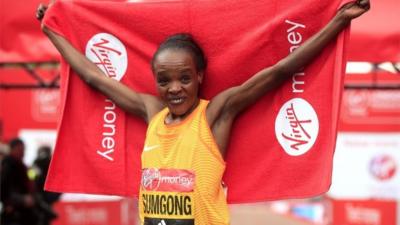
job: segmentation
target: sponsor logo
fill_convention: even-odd
[[[102,70],[106,76],[107,76],[120,82],[125,73],[127,68],[127,53],[125,47],[119,39],[112,35],[107,33],[98,33],[91,38],[87,43],[85,53],[87,58],[90,60]],[[103,131],[101,135],[101,139],[100,148],[98,148],[97,153],[99,155],[103,158],[110,161],[114,161],[114,152],[117,145],[115,138],[116,130],[117,114],[115,111],[116,108],[114,103],[110,99],[105,99],[104,104],[104,111],[102,125],[103,123]]]
[[[142,177],[141,184],[143,189],[149,191],[172,191],[185,192],[189,192],[193,191],[194,185],[195,175],[190,171],[186,170],[164,169],[147,168],[142,170]]]
[[[40,89],[32,92],[31,110],[33,118],[38,121],[43,122],[53,121],[57,121],[60,103],[60,94],[59,90]]]
[[[395,175],[396,171],[396,163],[394,159],[391,156],[387,155],[379,155],[374,157],[373,157],[369,165],[369,170],[372,175],[372,176],[381,181],[385,181],[390,179]]]
[[[286,31],[286,38],[290,46],[289,51],[291,53],[301,46],[302,43],[304,39],[302,33],[303,32],[305,32],[306,26],[305,24],[304,24],[286,19],[285,24],[288,28]],[[306,74],[305,75],[304,71],[300,71],[297,73],[293,74],[292,79],[292,93],[304,93],[305,82],[305,78]]]
[[[276,118],[275,123],[275,131],[276,137],[278,141],[286,153],[292,156],[298,156],[304,154],[309,151],[314,144],[317,138],[319,130],[319,123],[317,115],[315,111],[311,105],[305,100],[301,98],[293,98],[285,103],[281,108]]]
[[[150,151],[160,147],[159,145],[155,145],[149,146],[146,145],[146,147],[145,145],[143,151],[147,152],[145,151]]]
[[[382,216],[379,210],[378,209],[361,206],[355,206],[349,203],[345,205],[345,206],[347,221],[352,224],[381,224],[381,216]]]
[[[160,180],[161,175],[158,169],[155,169],[151,168],[149,169],[143,169],[142,174],[142,178],[141,182],[142,186],[145,190],[157,190],[160,184]]]
[[[88,58],[102,70],[107,76],[119,81],[121,80],[124,75],[126,71],[128,62],[126,48],[119,39],[112,35],[107,33],[98,33],[91,38],[86,45],[86,49],[85,53],[87,58]]]

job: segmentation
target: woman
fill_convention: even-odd
[[[355,18],[369,10],[369,0],[362,0],[345,5],[325,27],[295,51],[274,65],[258,72],[241,85],[227,89],[208,101],[199,98],[198,91],[203,79],[206,66],[203,52],[190,35],[184,34],[173,35],[160,45],[153,57],[152,68],[159,96],[139,93],[118,82],[103,75],[101,70],[73,47],[67,40],[51,31],[45,26],[41,26],[43,30],[75,72],[89,85],[113,100],[119,107],[141,118],[148,123],[148,127],[145,144],[142,155],[142,177],[139,200],[139,207],[142,224],[229,224],[229,219],[227,205],[221,182],[225,166],[223,158],[229,139],[231,127],[237,115],[270,90],[278,86],[286,79],[305,66],[320,53],[325,46],[331,41]],[[36,15],[41,21],[46,7],[40,6]]]

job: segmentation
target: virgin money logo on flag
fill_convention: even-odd
[[[318,137],[319,125],[318,117],[314,109],[306,100],[299,98],[294,98],[285,103],[281,108],[276,118],[275,125],[275,133],[278,140],[280,144],[286,153],[292,156],[297,156],[307,153],[313,145]]]
[[[128,64],[127,53],[125,46],[118,38],[111,34],[107,33],[99,33],[95,35],[87,42],[85,50],[86,57],[101,69],[105,75],[115,80],[119,81],[122,79],[126,72]],[[101,140],[98,142],[100,146],[97,147],[97,154],[109,161],[114,161],[115,156],[114,155],[118,142],[116,136],[117,131],[121,132],[122,128],[116,124],[120,123],[124,123],[123,119],[117,120],[120,116],[116,109],[116,105],[109,99],[105,98],[101,105],[98,106],[101,111],[102,117],[101,124],[103,124],[100,134]]]
[[[121,80],[125,73],[128,65],[127,54],[125,47],[120,40],[111,34],[105,33],[98,33],[91,38],[88,42],[86,46],[86,56],[104,72],[107,76],[119,81]]]

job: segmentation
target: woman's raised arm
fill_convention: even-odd
[[[321,30],[306,41],[303,45],[271,67],[261,70],[246,81],[242,85],[230,88],[213,98],[207,109],[207,119],[212,129],[217,142],[222,150],[226,145],[226,141],[229,136],[229,131],[232,123],[237,114],[246,108],[251,105],[268,91],[278,86],[284,81],[303,68],[313,60],[345,27],[349,25],[351,20],[361,15],[370,9],[369,0],[362,0],[356,2],[348,3],[339,10],[334,18]]]
[[[136,92],[125,85],[117,81],[106,76],[95,64],[90,61],[69,43],[66,39],[52,31],[43,24],[42,25],[42,30],[47,36],[74,71],[78,74],[80,78],[90,86],[96,89],[112,100],[117,105],[126,111],[136,115],[148,122],[150,118],[164,107],[162,102],[156,97],[151,95],[139,93]],[[47,8],[46,6],[40,5],[37,10],[36,16],[41,21]]]

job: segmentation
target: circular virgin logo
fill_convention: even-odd
[[[373,158],[370,162],[369,167],[370,173],[376,178],[383,181],[388,180],[393,177],[396,171],[396,163],[394,159],[391,156],[387,155],[378,155]]]
[[[157,190],[160,185],[161,178],[161,174],[159,170],[157,169],[152,168],[148,169],[144,169],[142,172],[142,179],[141,184],[142,182],[142,187],[146,190]]]
[[[127,53],[125,47],[119,39],[112,35],[107,33],[98,33],[91,38],[86,45],[86,49],[85,53],[87,58],[88,58],[95,64],[108,76],[116,80],[121,80],[125,73],[127,68]]]
[[[305,100],[301,98],[293,98],[285,103],[281,108],[276,118],[275,125],[275,133],[278,140],[280,144],[286,153],[292,156],[298,156],[304,154],[312,147],[316,140],[318,135],[319,129],[319,123],[317,115],[315,111],[311,105]]]

